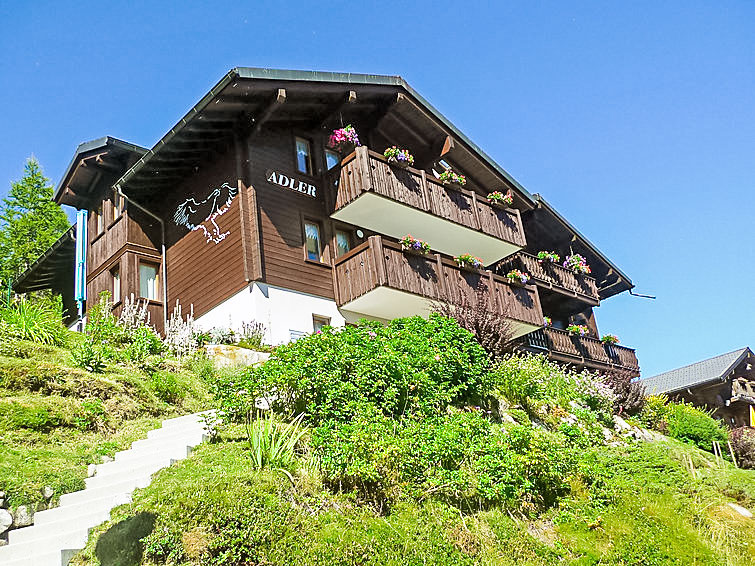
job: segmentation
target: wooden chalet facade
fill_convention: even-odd
[[[633,349],[600,344],[593,309],[604,299],[633,287],[630,280],[541,197],[527,191],[399,77],[239,68],[232,70],[150,150],[109,137],[80,145],[55,195],[56,202],[87,210],[86,294],[91,305],[103,289],[113,293],[117,310],[129,294],[148,300],[152,319],[159,329],[177,301],[192,310],[199,326],[236,326],[254,319],[267,325],[269,342],[279,344],[328,324],[339,325],[363,318],[384,319],[430,312],[431,302],[473,292],[482,280],[490,293],[490,309],[511,320],[520,348],[591,369],[621,368],[640,375]],[[558,265],[541,265],[534,256],[540,250],[582,254],[590,264],[593,275],[578,275]],[[363,145],[338,154],[326,145],[331,131],[347,124],[354,126]],[[18,291],[42,285],[56,268],[49,258],[16,281]],[[414,167],[400,168],[388,163],[382,151],[393,145],[409,149],[415,157]],[[406,254],[397,242],[408,233],[432,245],[429,255]],[[444,186],[437,176],[448,167],[467,176],[464,188]],[[481,258],[486,269],[461,269],[452,258],[465,252]],[[514,266],[533,275],[529,285],[513,285],[504,276]],[[486,198],[491,191],[512,192],[511,206],[496,206]],[[573,322],[588,325],[591,335],[575,338],[562,329]],[[544,315],[554,323],[543,329]]]
[[[665,394],[672,400],[686,402],[710,411],[730,427],[755,426],[755,355],[750,348],[745,347],[734,351],[698,362],[641,380],[647,393],[656,395]]]

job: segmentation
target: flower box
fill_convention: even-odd
[[[460,268],[465,269],[472,271],[478,271],[484,267],[482,260],[479,258],[470,254],[463,254],[454,257],[454,260]]]
[[[589,330],[586,325],[579,325],[574,324],[567,326],[566,331],[572,336],[586,337],[589,333]]]
[[[431,250],[430,244],[421,240],[414,238],[409,234],[399,241],[404,252],[412,253],[420,255],[427,255]]]
[[[619,340],[617,336],[610,334],[605,334],[601,339],[602,344],[611,345],[618,344]]]
[[[401,149],[396,146],[392,146],[384,151],[384,156],[387,160],[389,164],[404,168],[414,165],[414,157],[407,149]]]
[[[590,274],[591,270],[584,257],[578,254],[572,254],[567,257],[562,266],[570,270],[577,274]]]
[[[357,133],[354,127],[350,125],[345,126],[345,127],[334,130],[330,136],[327,146],[338,151],[342,154],[350,153],[356,147],[361,146]]]
[[[529,282],[530,278],[528,274],[517,269],[513,269],[506,274],[506,277],[509,283],[509,284],[523,287]]]
[[[438,179],[444,186],[457,187],[463,187],[466,183],[466,179],[464,175],[460,175],[449,169],[445,169],[439,176]]]
[[[546,327],[551,327],[552,325],[552,321],[551,317],[545,316],[544,315],[543,322],[543,326]]]
[[[510,190],[504,194],[499,191],[495,191],[488,194],[487,198],[491,205],[505,208],[512,206],[514,201],[513,196]]]
[[[537,255],[538,262],[542,264],[551,264],[551,263],[555,264],[560,262],[560,256],[555,252],[539,251]]]

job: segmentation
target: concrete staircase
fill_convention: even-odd
[[[86,479],[86,489],[61,496],[59,507],[37,512],[34,516],[34,525],[10,531],[7,546],[0,547],[0,566],[66,566],[71,557],[85,546],[91,529],[109,519],[111,508],[129,502],[134,489],[148,486],[154,473],[176,461],[187,457],[193,447],[201,443],[205,437],[205,429],[201,412],[163,421],[161,428],[149,431],[146,439],[135,441],[130,449],[116,453],[114,461],[97,465],[95,475]]]

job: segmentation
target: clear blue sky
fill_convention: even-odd
[[[632,278],[639,292],[657,295],[655,302],[623,295],[607,300],[598,310],[599,330],[617,334],[625,345],[636,347],[645,376],[747,345],[755,346],[755,260],[753,256],[755,172],[755,2],[678,2],[586,3],[474,2],[380,3],[373,9],[360,2],[212,2],[212,9],[195,2],[116,2],[36,3],[0,1],[0,195],[21,175],[24,160],[33,153],[56,184],[80,142],[109,134],[150,148],[230,67],[245,66],[400,74],[531,191],[543,194]]]

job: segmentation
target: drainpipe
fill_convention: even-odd
[[[158,216],[124,194],[119,185],[117,185],[116,189],[119,195],[123,197],[125,201],[132,204],[137,208],[146,214],[159,222],[161,234],[161,259],[163,307],[163,311],[164,333],[167,329],[168,323],[167,311],[168,305],[167,282],[167,264],[165,238],[165,225],[163,220]]]

